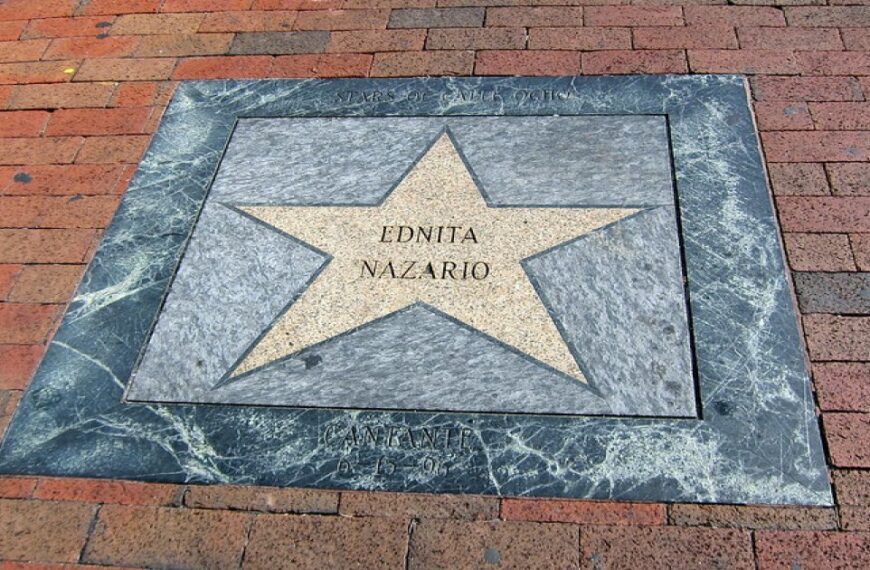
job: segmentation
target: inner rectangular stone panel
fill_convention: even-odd
[[[697,417],[691,346],[666,123],[663,116],[567,116],[558,117],[477,117],[246,119],[239,120],[155,328],[126,396],[129,401],[243,404],[333,408]],[[490,207],[565,208],[635,208],[637,213],[526,260],[524,268],[586,377],[586,384],[567,377],[426,304],[417,304],[226,383],[227,374],[313,282],[329,257],[239,210],[245,206],[374,207],[382,202],[446,129]]]
[[[499,205],[674,205],[666,122],[663,116],[495,117],[472,117],[260,119],[240,119],[210,193],[210,199],[228,203],[373,204],[383,198],[444,127],[449,126],[463,152],[493,204]]]

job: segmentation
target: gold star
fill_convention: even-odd
[[[220,384],[417,303],[425,303],[525,355],[584,383],[585,377],[520,262],[524,259],[633,214],[639,209],[605,208],[489,207],[447,132],[443,133],[380,206],[361,207],[239,206],[243,212],[331,255],[331,259],[304,292],[246,354]]]

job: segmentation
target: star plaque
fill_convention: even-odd
[[[665,123],[659,118],[536,118],[495,121],[488,118],[309,119],[293,121],[246,120],[239,123],[127,397],[144,401],[188,400],[375,409],[419,409],[567,413],[695,414],[691,356],[673,188],[666,155]],[[172,370],[183,371],[181,384],[165,382]],[[495,142],[491,137],[507,128],[511,141]]]
[[[678,502],[831,505],[832,498],[804,352],[744,77],[670,76],[431,78],[180,82],[131,185],[8,428],[0,450],[0,473],[307,487]]]

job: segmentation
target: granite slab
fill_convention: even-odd
[[[151,481],[267,484],[337,488],[664,501],[826,505],[832,501],[803,345],[744,80],[736,76],[610,77],[220,81],[182,82],[7,432],[0,451],[2,473],[130,478]],[[479,192],[478,215],[554,216],[553,232],[572,218],[584,231],[520,262],[541,303],[524,303],[529,320],[555,327],[540,347],[496,319],[459,318],[436,305],[453,297],[435,295],[302,350],[237,373],[264,328],[280,330],[280,318],[342,258],[316,247],[298,215],[381,207],[437,183],[466,201]],[[437,160],[424,169],[427,153],[450,143],[461,160]],[[396,362],[410,366],[411,375],[390,372]],[[456,361],[492,374],[471,374]]]

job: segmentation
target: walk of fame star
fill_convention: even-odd
[[[250,348],[220,384],[294,354],[417,303],[425,303],[525,355],[576,380],[585,382],[584,374],[522,265],[522,260],[641,211],[635,208],[489,207],[448,131],[438,138],[380,205],[359,207],[339,206],[322,207],[266,205],[236,206],[241,211],[332,256],[306,290]]]

